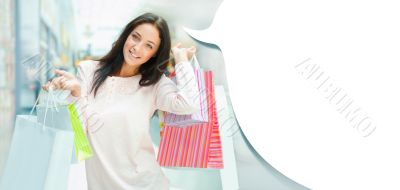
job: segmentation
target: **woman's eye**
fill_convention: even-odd
[[[150,49],[152,49],[152,46],[148,44],[147,43],[147,47]]]
[[[133,34],[132,36],[134,40],[138,40],[139,38],[137,35]]]

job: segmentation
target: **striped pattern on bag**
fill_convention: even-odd
[[[162,123],[161,138],[157,160],[161,166],[168,167],[183,167],[204,168],[223,169],[222,149],[215,101],[214,85],[212,71],[206,71],[204,74],[207,93],[208,114],[209,122],[202,124],[193,124],[182,128]]]

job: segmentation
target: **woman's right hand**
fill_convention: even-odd
[[[80,82],[78,80],[74,75],[68,72],[61,70],[55,70],[55,72],[58,76],[50,81],[46,84],[42,86],[43,89],[47,91],[51,88],[53,89],[57,89],[70,90],[72,95],[76,97],[78,97],[80,96],[81,88]]]
[[[191,48],[182,48],[180,42],[173,47],[171,49],[172,52],[175,60],[175,64],[177,64],[183,61],[187,61],[190,60],[190,59],[196,51],[196,47],[194,46],[189,47]]]

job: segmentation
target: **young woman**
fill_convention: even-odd
[[[175,64],[177,85],[163,74],[170,57],[171,43],[168,26],[164,19],[152,13],[146,13],[136,18],[128,24],[108,53],[98,61],[84,61],[80,63],[77,77],[65,71],[55,70],[59,76],[42,87],[47,91],[52,85],[56,89],[66,89],[71,91],[71,98],[77,101],[81,110],[88,137],[94,152],[94,156],[85,161],[88,188],[95,190],[146,189],[163,190],[169,188],[169,183],[157,162],[149,132],[150,118],[157,109],[178,114],[190,114],[199,110],[198,95],[198,88],[193,70],[188,59],[194,52],[195,48],[180,48],[179,44],[172,49]]]

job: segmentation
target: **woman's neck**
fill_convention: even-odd
[[[117,76],[122,77],[129,77],[134,76],[138,74],[139,74],[139,67],[137,66],[131,66],[125,63],[123,63],[123,64],[120,71],[119,72],[118,74],[117,72]]]

